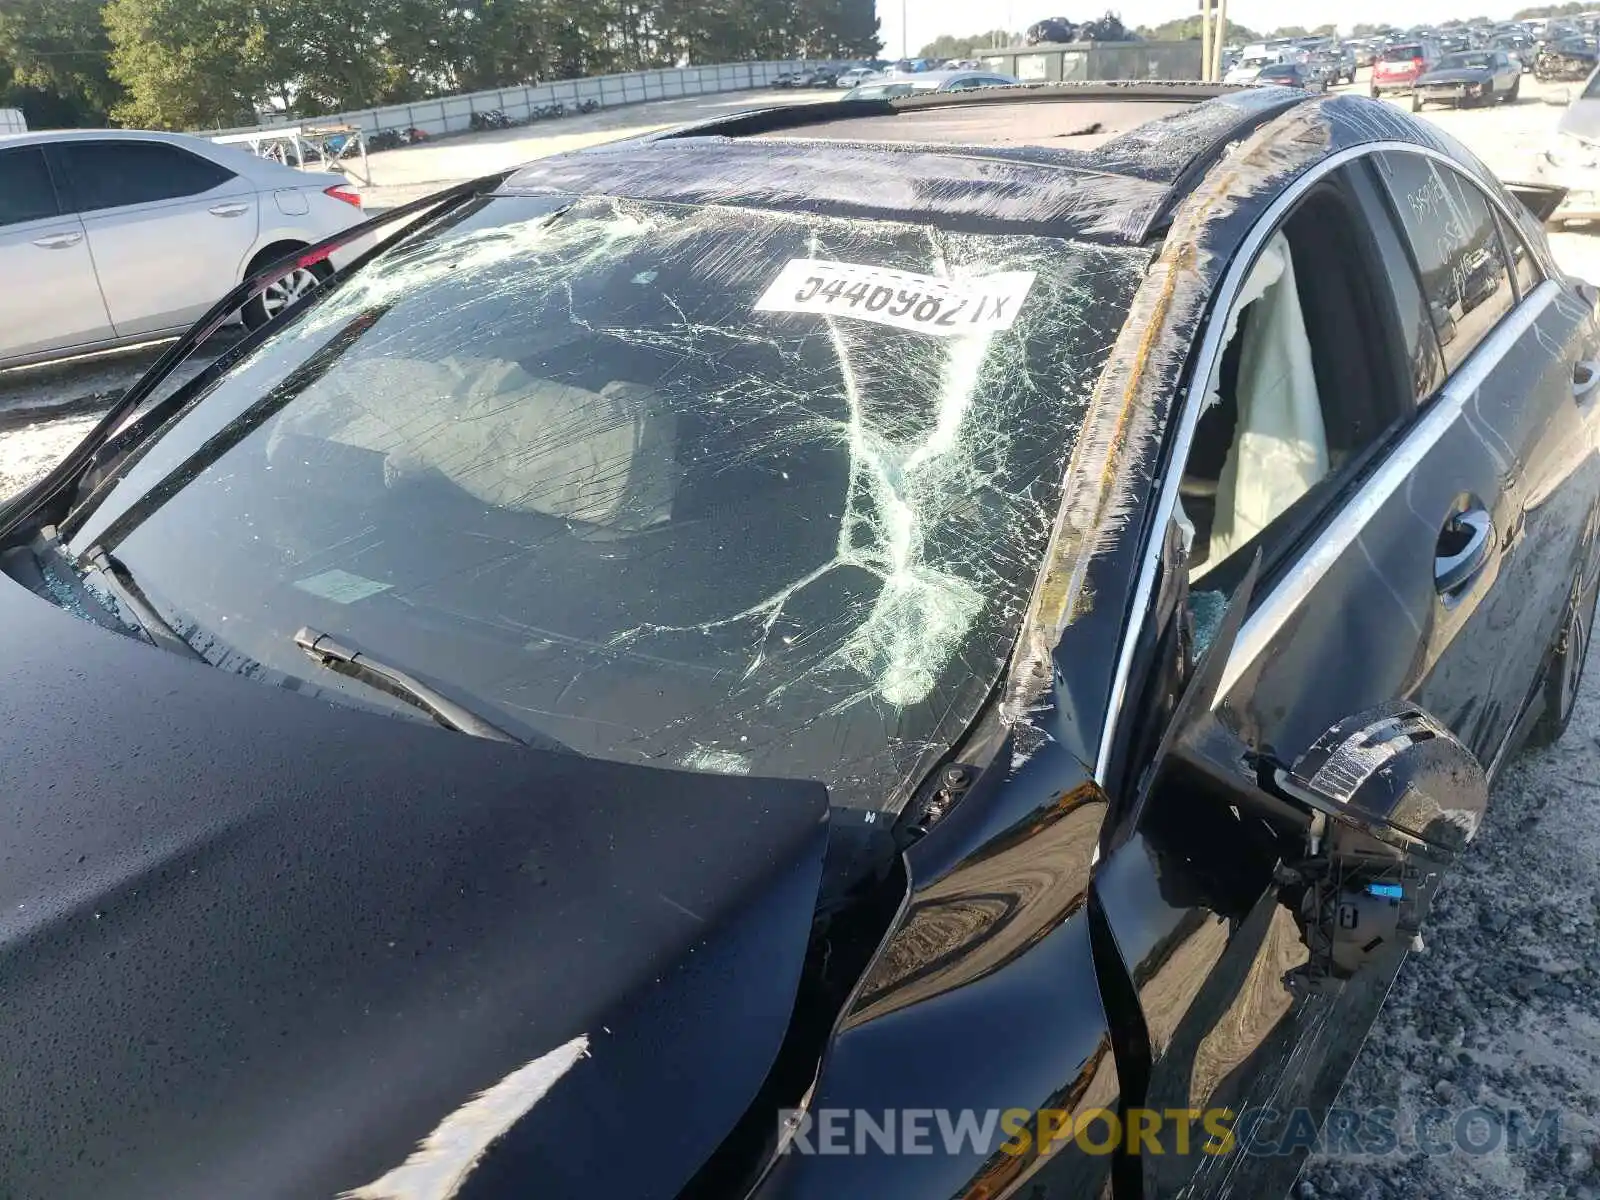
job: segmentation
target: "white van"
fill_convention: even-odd
[[[20,110],[12,108],[0,108],[0,134],[19,133],[27,132],[28,128],[23,114]]]

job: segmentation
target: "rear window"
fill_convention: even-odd
[[[427,239],[402,243],[300,310],[164,431],[71,539],[116,550],[148,594],[194,625],[215,664],[313,689],[351,686],[309,666],[292,635],[308,624],[413,673],[507,728],[549,734],[585,754],[626,761],[825,781],[837,805],[892,808],[982,709],[1010,654],[1048,542],[1088,399],[1148,260],[1146,249],[1089,247],[1050,237],[953,233],[928,225],[556,197],[495,197]]]
[[[1383,62],[1407,62],[1424,57],[1422,46],[1415,44],[1392,46],[1384,51],[1381,57]]]
[[[52,144],[50,152],[65,178],[72,212],[88,212],[197,195],[213,189],[235,177],[232,171],[173,144],[120,139],[99,141],[74,139]]]

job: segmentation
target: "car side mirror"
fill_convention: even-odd
[[[1412,703],[1392,702],[1355,714],[1329,729],[1288,768],[1276,767],[1263,785],[1286,801],[1302,805],[1310,817],[1303,858],[1279,866],[1280,895],[1293,912],[1309,952],[1307,961],[1289,974],[1291,984],[1312,993],[1336,987],[1378,961],[1392,961],[1416,941],[1443,873],[1477,832],[1488,803],[1487,775],[1470,750],[1432,716]]]
[[[1140,807],[1149,791],[1165,784],[1201,790],[1229,808],[1264,821],[1275,833],[1279,858],[1275,876],[1280,901],[1292,912],[1308,951],[1306,962],[1289,972],[1288,983],[1308,993],[1336,989],[1367,968],[1394,966],[1417,937],[1443,873],[1475,835],[1488,805],[1488,777],[1474,756],[1439,720],[1412,702],[1396,699],[1350,715],[1331,726],[1290,762],[1269,746],[1259,745],[1234,719],[1223,691],[1254,686],[1251,668],[1234,677],[1226,670],[1260,571],[1259,550],[1223,611],[1181,691],[1161,743],[1141,783]]]

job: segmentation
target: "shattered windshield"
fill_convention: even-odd
[[[491,199],[429,238],[395,247],[266,341],[165,429],[73,536],[72,550],[112,549],[153,599],[203,632],[190,638],[217,666],[310,681],[317,675],[291,639],[309,625],[421,679],[509,729],[549,734],[585,754],[715,771],[823,779],[839,804],[889,808],[975,716],[998,680],[1035,581],[1088,395],[1138,281],[1144,251],[1087,247],[1043,237],[942,232],[929,226],[605,200],[516,196]]]

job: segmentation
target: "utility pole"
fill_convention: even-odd
[[[1227,0],[1217,0],[1217,11],[1213,41],[1214,64],[1213,69],[1213,82],[1220,82],[1223,78],[1223,50],[1227,35]]]
[[[1213,45],[1211,14],[1211,0],[1200,0],[1200,5],[1202,32],[1202,48],[1201,81],[1206,82],[1212,81]]]
[[[904,59],[910,59],[909,41],[908,0],[902,0],[902,46]]]

